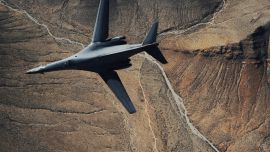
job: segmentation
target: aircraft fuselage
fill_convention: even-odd
[[[139,44],[119,44],[121,45],[114,44],[110,44],[111,40],[107,42],[97,43],[93,43],[89,45],[83,49],[79,52],[67,58],[38,67],[27,71],[27,73],[41,73],[60,70],[68,70],[75,69],[84,70],[86,69],[90,71],[97,72],[104,70],[114,70],[126,68],[130,66],[129,60],[130,62],[129,57],[130,57],[140,52],[142,52],[144,47],[146,47],[145,45]]]

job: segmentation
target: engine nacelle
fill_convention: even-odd
[[[107,41],[103,43],[103,46],[107,46],[120,45],[128,43],[125,41],[125,39],[127,37],[123,36],[118,36],[116,37],[110,38],[106,40]]]
[[[123,40],[127,38],[124,36],[116,36],[118,37],[114,37],[110,40],[116,41],[114,40]]]

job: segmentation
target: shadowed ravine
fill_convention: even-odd
[[[164,79],[165,79],[166,84],[171,92],[175,102],[178,108],[178,109],[182,116],[184,116],[186,122],[193,134],[196,135],[203,140],[209,144],[215,151],[219,151],[211,142],[196,129],[190,121],[187,115],[187,111],[185,107],[181,97],[175,93],[175,92],[165,72],[160,64],[155,61],[152,57],[145,53],[144,56],[146,59],[153,63],[157,65],[157,66],[160,70]]]

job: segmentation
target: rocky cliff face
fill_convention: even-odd
[[[89,1],[64,0],[52,1],[27,1],[7,0],[0,3],[0,101],[0,151],[197,151],[270,151],[270,138],[270,122],[269,118],[270,90],[266,80],[270,81],[269,68],[269,25],[265,22],[270,20],[269,14],[270,8],[266,0],[255,2],[251,0],[238,1],[234,0],[222,1],[215,0],[201,1],[197,0],[163,1],[132,0],[128,1],[111,0],[111,35],[122,33],[129,36],[130,42],[137,41],[143,38],[151,22],[156,18],[161,22],[160,35],[161,48],[169,63],[163,67],[146,55],[141,54],[132,58],[132,68],[118,71],[128,92],[136,107],[138,112],[132,116],[128,114],[103,82],[96,74],[83,71],[68,71],[54,72],[42,75],[24,75],[26,70],[38,65],[64,58],[78,51],[89,42],[99,0]],[[239,12],[240,7],[244,10]]]
[[[269,105],[270,98],[269,97],[270,89],[267,80],[267,57],[269,33],[269,23],[267,25],[260,27],[252,34],[238,43],[230,44],[226,46],[217,47],[189,52],[174,51],[174,57],[177,62],[173,66],[166,68],[167,72],[175,87],[183,98],[190,118],[194,121],[195,126],[199,127],[201,131],[217,144],[221,151],[257,151],[259,148],[262,152],[269,150]]]

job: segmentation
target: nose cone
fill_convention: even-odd
[[[27,71],[26,74],[32,74],[43,73],[44,66],[40,66],[35,68],[34,68]]]

